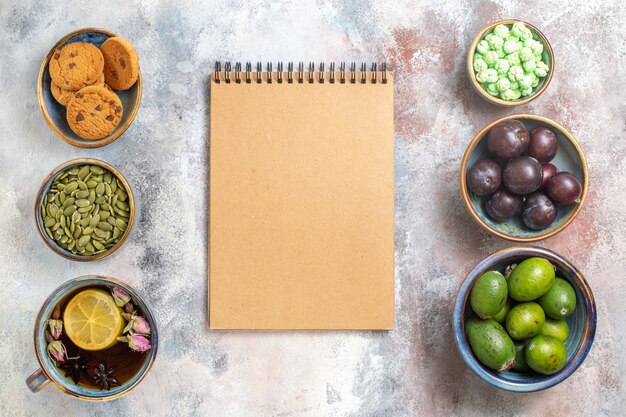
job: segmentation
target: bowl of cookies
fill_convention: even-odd
[[[133,122],[140,104],[142,91],[141,77],[137,52],[129,41],[109,31],[101,29],[86,28],[77,30],[60,39],[48,53],[41,66],[38,81],[38,100],[45,120],[52,130],[67,143],[82,148],[94,148],[103,146],[112,142],[121,136]]]

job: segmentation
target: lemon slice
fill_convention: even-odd
[[[120,310],[116,305],[111,295],[100,289],[87,289],[76,294],[66,305],[63,316],[65,331],[70,340],[81,349],[92,351],[103,350],[113,346],[117,341],[117,337],[121,335],[125,324]]]

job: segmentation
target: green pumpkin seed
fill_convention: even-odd
[[[105,170],[101,167],[93,165],[90,166],[90,171],[95,174],[100,175],[104,174],[105,172]]]
[[[66,207],[63,213],[65,217],[66,216],[72,216],[76,211],[77,207],[74,205],[69,205],[71,206]]]
[[[64,209],[74,204],[75,200],[74,198],[70,197],[68,198],[66,198],[62,204],[61,208]]]
[[[95,248],[99,250],[99,251],[104,249],[105,248],[103,244],[98,241],[94,240],[91,242]]]
[[[113,193],[117,190],[118,186],[117,182],[116,180],[112,180],[110,186]]]
[[[68,245],[67,248],[68,250],[72,251],[74,249],[75,245],[75,241],[71,241]]]
[[[52,239],[54,239],[53,234],[51,230],[52,229],[46,228],[45,228],[47,235]]]
[[[79,189],[85,191],[83,190],[88,190],[86,183],[81,180],[77,181]]]
[[[51,228],[51,232],[52,230],[53,232],[57,230],[57,229],[61,227],[61,226],[60,222],[55,223]]]
[[[94,189],[97,185],[96,181],[90,180],[86,182],[87,187],[90,189]]]
[[[104,203],[100,205],[101,209],[104,210],[108,211],[112,208],[111,207],[109,203]]]
[[[61,192],[59,195],[59,197],[61,204],[64,204],[66,200],[67,196],[66,196],[65,192]]]
[[[91,228],[95,228],[98,224],[100,222],[101,218],[99,214],[94,214],[89,224],[89,225]]]
[[[101,204],[105,203],[107,201],[105,196],[100,196],[95,199],[95,203],[100,205]]]
[[[57,190],[61,191],[65,190],[66,186],[66,185],[62,183],[58,183],[54,186]],[[67,191],[70,192],[72,191]]]
[[[104,183],[100,183],[96,186],[96,190],[95,191],[98,196],[102,196],[103,195],[105,191],[105,187]]]
[[[78,212],[82,214],[88,214],[90,213],[92,208],[91,206],[86,206],[88,207],[81,207],[77,209]]]
[[[121,201],[127,201],[128,195],[124,190],[120,188],[120,189],[117,190],[116,193]]]
[[[74,182],[70,183],[66,186],[65,187],[64,191],[68,194],[74,191],[78,188],[78,184],[77,182]]]
[[[91,239],[91,236],[89,235],[84,235],[77,241],[78,246],[84,247]]]
[[[117,227],[116,226],[113,230],[113,238],[116,239],[121,235],[121,229]]]
[[[84,199],[88,197],[90,193],[89,190],[79,190],[75,195],[77,199]]]
[[[85,177],[89,174],[90,170],[88,165],[86,165],[81,167],[77,175],[80,180],[84,180]]]
[[[66,219],[64,215],[62,215],[60,219],[60,221],[61,227],[65,227],[66,225]]]
[[[75,168],[73,168],[68,171],[68,174],[74,176],[78,174],[79,170],[79,168],[77,167]]]
[[[77,206],[80,208],[86,207],[90,205],[91,203],[89,200],[85,199],[79,199],[75,201],[76,206]]]
[[[113,227],[110,223],[106,222],[101,222],[96,226],[100,229],[106,231],[110,231],[114,228]]]
[[[53,216],[54,216],[59,208],[56,204],[52,203],[48,205],[48,211],[52,217]]]
[[[98,214],[100,215],[101,220],[107,220],[111,215],[109,211],[105,211],[101,210]]]
[[[63,230],[64,231],[66,236],[71,237],[73,236],[71,231],[70,231],[68,227],[64,227]]]
[[[82,218],[81,214],[79,212],[75,211],[72,215],[72,220],[74,223],[78,223]]]
[[[60,221],[60,218],[63,214],[63,210],[59,209],[60,210],[57,210],[54,216],[57,221]]]
[[[92,242],[88,242],[85,246],[86,251],[90,252],[94,252],[95,250],[95,248]]]
[[[84,228],[82,232],[83,235],[91,235],[93,232],[93,228],[90,226],[88,226]]]
[[[56,222],[54,218],[48,217],[46,218],[45,219],[44,226],[47,228],[49,228],[55,225]]]
[[[76,239],[78,239],[81,235],[83,231],[83,229],[79,224],[75,229],[73,234],[73,238]]]

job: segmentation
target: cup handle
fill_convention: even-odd
[[[40,368],[38,369],[26,379],[26,383],[30,390],[34,393],[38,392],[51,382],[50,381]]]

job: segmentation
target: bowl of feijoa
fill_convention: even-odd
[[[595,301],[591,290],[583,275],[566,259],[549,250],[533,247],[512,247],[495,253],[481,261],[467,276],[459,291],[455,302],[453,316],[453,328],[456,345],[463,359],[473,372],[488,383],[504,390],[519,392],[531,392],[550,388],[571,376],[584,361],[593,343],[597,321]]]
[[[487,101],[502,106],[514,106],[528,103],[544,92],[551,80],[554,70],[554,54],[549,42],[542,32],[538,28],[524,21],[508,19],[495,22],[483,28],[474,39],[470,47],[467,60],[467,69],[471,84],[478,94]]]
[[[465,204],[473,218],[487,231],[499,237],[518,242],[533,242],[550,237],[566,228],[576,217],[584,205],[588,191],[589,175],[584,153],[576,140],[563,126],[547,118],[529,114],[514,114],[495,120],[479,131],[469,144],[462,159],[460,174],[460,191]]]

